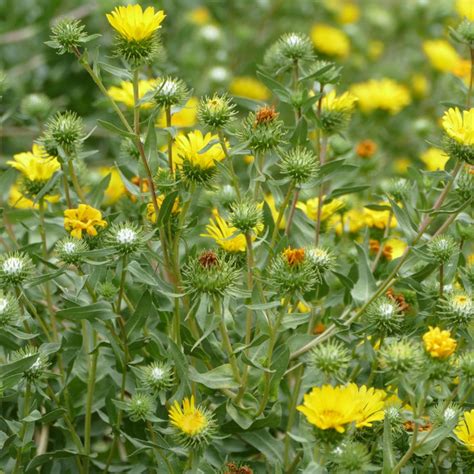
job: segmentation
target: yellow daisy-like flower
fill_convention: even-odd
[[[350,41],[347,35],[342,31],[327,24],[320,23],[313,26],[310,33],[313,44],[316,50],[329,56],[334,56],[342,58],[347,57],[350,51]]]
[[[354,95],[349,92],[345,92],[337,97],[336,92],[337,91],[333,90],[326,94],[323,98],[321,103],[322,109],[332,111],[351,112],[353,109],[358,99]]]
[[[349,1],[344,3],[340,9],[337,14],[337,21],[342,24],[349,24],[357,22],[360,17],[360,10],[358,6],[353,2]]]
[[[442,119],[442,125],[448,136],[455,140],[455,141],[464,145],[474,145],[474,108],[462,112],[457,108],[451,108],[447,111],[445,113]]]
[[[71,236],[78,239],[82,239],[82,232],[85,231],[90,236],[96,236],[97,234],[96,226],[101,227],[106,227],[107,225],[106,221],[102,219],[102,215],[100,211],[86,204],[79,204],[78,208],[72,209],[68,209],[64,211],[64,226],[67,231],[69,231]]]
[[[121,81],[120,86],[113,86],[108,89],[108,93],[111,98],[117,102],[124,103],[127,107],[134,108],[134,102],[133,83],[129,81]],[[158,79],[151,79],[149,80],[140,80],[138,84],[139,99],[141,99],[150,91],[154,89],[157,85]],[[144,102],[139,107],[143,109],[148,109],[153,107],[153,102]]]
[[[103,167],[99,169],[100,176],[104,177],[110,174],[110,179],[109,184],[104,193],[104,199],[103,204],[107,206],[115,204],[120,198],[126,194],[126,189],[125,185],[122,180],[121,175],[115,167]]]
[[[270,98],[271,94],[270,90],[260,81],[250,76],[241,76],[239,77],[235,77],[230,84],[229,89],[231,94],[237,96],[243,97],[255,100],[264,101],[268,100]]]
[[[406,242],[396,238],[391,238],[386,240],[384,246],[384,254],[387,256],[388,260],[393,260],[402,256],[407,246]]]
[[[147,7],[144,12],[141,5],[136,5],[120,6],[115,8],[111,13],[106,15],[107,19],[112,27],[116,30],[121,37],[128,41],[142,41],[150,38],[161,26],[161,24],[166,16],[162,10],[155,12],[154,7]]]
[[[170,421],[171,424],[184,434],[190,436],[195,436],[200,434],[208,427],[209,421],[205,412],[195,405],[194,397],[192,395],[190,398],[186,397],[182,402],[182,406],[175,400],[173,407],[172,405],[168,412]]]
[[[376,210],[365,208],[363,209],[365,222],[368,227],[381,229],[385,229],[388,224],[390,214],[390,210]],[[396,218],[392,215],[390,219],[390,228],[394,228],[397,226],[397,222]],[[380,205],[385,205],[388,203],[380,203]]]
[[[469,451],[474,452],[474,409],[464,413],[462,418],[459,422],[457,426],[454,430],[454,434],[456,435],[459,440]]]
[[[472,1],[473,0],[456,0],[456,1],[455,5],[457,13],[462,17],[466,17],[469,21],[474,21],[474,5]]]
[[[198,98],[194,97],[190,97],[184,106],[178,111],[172,114],[171,121],[171,125],[175,127],[183,128],[192,127],[196,124],[197,120],[197,110],[199,103]],[[160,128],[166,127],[166,116],[164,110],[160,115],[157,121],[157,126],[162,127]]]
[[[397,113],[411,102],[410,91],[404,86],[391,79],[385,78],[378,80],[371,80],[361,83],[357,83],[351,86],[350,91],[359,99],[358,104],[363,112],[369,113],[377,109],[381,109],[393,114]]]
[[[433,327],[429,326],[429,330],[423,336],[423,340],[426,351],[434,358],[445,359],[454,353],[457,345],[456,341],[451,337],[451,332],[447,330],[442,330],[438,327]]]
[[[185,160],[193,166],[206,170],[215,167],[216,163],[221,161],[226,157],[219,142],[218,136],[210,133],[203,135],[201,131],[196,130],[184,135],[177,136],[175,144],[176,148],[176,152],[175,163],[178,167],[182,165]],[[217,142],[213,145],[209,145],[213,141]]]
[[[427,171],[433,171],[444,170],[446,164],[450,157],[442,150],[435,147],[431,147],[421,154],[420,159],[425,163]]]
[[[340,198],[335,198],[328,203],[323,205],[321,211],[321,221],[324,221],[337,212],[345,206],[345,201]],[[317,215],[318,209],[319,198],[315,197],[316,198],[309,199],[305,204],[301,202],[297,203],[297,207],[303,211],[310,219],[315,220],[317,219]]]
[[[157,217],[155,210],[154,204],[151,202],[147,204],[147,208],[146,217],[148,221],[152,223],[156,223]],[[180,199],[176,198],[171,211],[172,215],[178,215],[181,209],[179,204],[179,200]],[[162,204],[165,198],[164,194],[157,197],[158,209],[161,209]]]
[[[422,46],[425,53],[434,69],[443,72],[451,72],[458,64],[461,58],[453,46],[447,41],[443,39],[436,39],[434,40],[428,40],[424,41]]]
[[[373,422],[383,420],[384,418],[385,399],[387,395],[385,391],[364,386],[358,387],[356,384],[352,383],[345,388],[349,392],[356,408],[356,415],[355,422],[357,428],[367,427],[371,427]]]
[[[54,173],[60,169],[60,164],[56,157],[49,156],[42,146],[34,144],[31,152],[25,152],[14,155],[14,160],[7,161],[8,164],[22,173],[29,181],[47,181],[52,177]]]

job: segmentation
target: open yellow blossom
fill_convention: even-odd
[[[442,120],[442,125],[448,136],[455,140],[455,141],[464,145],[474,145],[474,108],[462,112],[457,108],[451,108],[447,111],[445,113]]]
[[[148,7],[143,11],[141,5],[134,5],[120,6],[115,8],[111,13],[106,15],[107,19],[112,27],[116,30],[121,37],[128,41],[141,41],[149,39],[161,26],[161,24],[166,16],[162,10],[155,12],[154,7]]]
[[[364,217],[366,225],[373,228],[384,229],[387,227],[390,217],[390,228],[395,228],[397,225],[397,221],[393,214],[390,216],[390,210],[376,210],[372,209],[364,208]],[[380,205],[384,205],[387,203],[380,203]]]
[[[323,98],[321,102],[322,108],[326,110],[332,111],[336,111],[349,112],[353,110],[355,104],[358,99],[354,95],[347,91],[337,97],[336,92],[337,91],[333,90],[326,94]]]
[[[192,127],[196,124],[197,120],[197,111],[199,100],[195,97],[190,97],[184,106],[178,111],[172,114],[171,121],[171,125],[175,127],[183,128],[188,127]],[[163,110],[157,121],[157,126],[162,127],[166,127],[166,116]]]
[[[450,157],[442,150],[435,147],[431,147],[421,154],[420,159],[425,163],[427,171],[433,171],[444,170],[446,164]]]
[[[343,58],[347,57],[350,51],[350,41],[347,35],[341,30],[327,24],[319,23],[313,26],[310,33],[313,44],[316,50],[329,56],[333,56]]]
[[[134,107],[134,102],[133,83],[129,81],[121,81],[120,86],[113,86],[108,89],[109,96],[117,102],[122,103],[131,108]],[[138,84],[138,96],[141,100],[145,95],[156,87],[158,80],[156,79],[151,79],[147,80],[140,80]],[[144,102],[139,107],[143,109],[148,109],[153,107],[153,102]]]
[[[122,180],[121,175],[115,167],[103,167],[99,169],[100,175],[104,177],[110,174],[110,180],[107,188],[104,193],[104,198],[103,205],[112,205],[116,203],[120,198],[126,194],[126,189],[125,185]]]
[[[175,162],[178,167],[182,165],[185,160],[193,166],[203,169],[213,168],[216,164],[224,159],[225,155],[220,144],[217,136],[210,133],[203,135],[201,131],[196,130],[184,135],[178,135],[176,138],[176,153]],[[209,145],[213,140],[216,144]]]
[[[434,69],[443,72],[451,72],[458,64],[461,58],[454,47],[447,41],[443,39],[437,39],[433,40],[428,40],[423,42],[423,50]]]
[[[30,199],[23,194],[17,184],[13,184],[10,188],[9,192],[8,201],[8,205],[13,208],[20,209],[39,209],[39,204]],[[59,195],[47,195],[43,197],[46,202],[55,203],[59,201],[60,197]]]
[[[366,82],[358,83],[351,86],[350,91],[359,99],[358,104],[359,108],[364,112],[369,113],[377,109],[384,110],[390,113],[395,114],[408,105],[411,101],[410,93],[407,87],[398,83],[391,79],[385,78],[378,80],[373,79]]]
[[[78,208],[72,209],[68,209],[64,211],[64,226],[67,231],[69,231],[71,236],[78,239],[82,239],[82,232],[85,231],[90,236],[97,236],[97,231],[95,227],[106,227],[107,225],[106,221],[102,219],[102,215],[100,211],[86,204],[79,204]]]
[[[34,144],[31,152],[24,152],[14,155],[14,160],[7,161],[8,164],[22,173],[29,181],[47,181],[52,177],[54,173],[60,169],[60,164],[56,157],[49,156],[41,146]]]
[[[246,241],[245,236],[223,219],[220,215],[217,209],[214,209],[212,213],[213,215],[210,220],[210,223],[206,227],[207,234],[201,234],[202,237],[209,237],[215,240],[218,246],[228,252],[242,252],[246,250]]]
[[[321,221],[324,221],[337,212],[345,206],[345,201],[340,198],[336,198],[327,203],[323,203],[321,211]],[[297,207],[303,211],[310,219],[315,220],[317,219],[318,208],[319,198],[315,197],[316,198],[309,199],[306,203],[298,202]]]
[[[351,383],[345,388],[349,392],[356,408],[356,415],[355,422],[357,428],[367,427],[371,427],[373,422],[384,420],[384,413],[386,393],[382,390],[371,388],[367,388],[365,385],[360,387],[353,383]]]
[[[466,18],[470,21],[474,21],[474,3],[470,0],[456,0],[455,6],[456,8],[457,13],[462,17]]]
[[[195,405],[195,401],[193,396],[184,398],[181,406],[176,400],[168,411],[170,423],[183,433],[190,436],[195,436],[201,433],[207,428],[209,421],[204,411]]]
[[[451,332],[447,330],[442,330],[438,327],[432,327],[430,326],[428,331],[423,335],[423,340],[426,351],[434,358],[443,359],[447,358],[455,351],[457,344],[455,340],[451,336]]]
[[[402,256],[407,246],[406,242],[403,241],[397,238],[391,238],[386,240],[384,246],[384,253],[388,260],[393,260]]]
[[[474,409],[464,413],[457,426],[454,430],[454,433],[459,440],[469,451],[474,452]]]
[[[230,84],[229,89],[231,94],[237,96],[243,97],[255,100],[264,101],[268,100],[270,98],[271,94],[270,90],[260,81],[250,76],[241,76],[239,77],[235,77]]]

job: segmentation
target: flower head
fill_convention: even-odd
[[[243,76],[241,77],[235,77],[231,83],[229,87],[230,93],[235,96],[239,96],[260,101],[265,101],[270,98],[271,94],[268,88],[262,83],[256,79],[250,76]]]
[[[438,39],[436,40],[428,40],[423,42],[423,50],[434,68],[442,72],[450,72],[457,67],[461,58],[460,57],[452,45],[447,41],[443,39]]]
[[[155,12],[154,7],[149,7],[143,10],[140,4],[116,7],[111,13],[106,15],[108,21],[121,37],[130,42],[146,40],[153,36],[158,29],[161,28],[161,24],[166,16],[162,10]]]
[[[421,154],[420,158],[424,163],[428,171],[433,171],[444,170],[446,164],[450,157],[441,149],[433,147],[431,147]]]
[[[70,232],[71,236],[78,239],[82,239],[82,232],[86,231],[87,235],[96,237],[97,233],[96,227],[106,227],[107,225],[106,221],[102,219],[102,215],[100,211],[86,204],[79,204],[78,208],[72,209],[68,209],[64,211],[64,226],[66,230]]]
[[[462,17],[464,17],[473,22],[474,22],[474,8],[471,0],[456,0],[455,5],[456,10],[458,14]]]
[[[474,145],[474,108],[462,112],[457,108],[451,108],[447,111],[445,113],[442,120],[442,124],[445,131],[448,136],[457,142],[463,145],[467,145],[471,146]]]
[[[343,31],[326,24],[320,23],[313,26],[311,32],[311,37],[313,44],[317,51],[318,51],[329,56],[333,56],[343,58],[347,57],[350,51],[350,41],[346,34]]]
[[[474,409],[464,413],[462,418],[457,426],[454,431],[454,433],[458,439],[469,451],[474,452]]]
[[[335,90],[332,90],[323,97],[321,104],[321,112],[320,114],[321,126],[324,132],[329,133],[333,133],[341,130],[349,121],[356,102],[359,99],[350,92],[345,92],[337,97]]]
[[[133,83],[130,81],[121,81],[119,86],[113,86],[108,89],[109,96],[117,102],[120,102],[131,108],[134,107],[134,100]],[[157,85],[157,79],[150,79],[148,80],[140,80],[138,83],[138,98],[141,99],[149,92],[155,89]],[[151,101],[149,102],[144,102],[139,106],[143,109],[148,109],[154,106]]]
[[[141,384],[145,388],[155,393],[160,391],[169,389],[173,385],[174,379],[174,371],[170,364],[166,362],[154,362],[144,367],[140,368],[139,377]]]
[[[220,216],[219,212],[215,209],[209,223],[206,227],[207,234],[201,234],[202,237],[209,237],[215,240],[215,241],[219,247],[228,252],[244,252],[246,248],[246,243],[245,236],[239,232],[237,228],[232,226],[228,223]]]
[[[76,264],[80,263],[84,259],[83,254],[88,250],[88,246],[84,241],[73,238],[69,236],[58,241],[55,246],[55,250],[59,256],[60,260],[67,264]]]
[[[441,359],[445,359],[455,352],[457,344],[455,340],[451,336],[451,332],[447,330],[442,330],[438,327],[432,327],[430,326],[428,331],[423,335],[423,340],[426,351],[434,358]]]
[[[23,252],[9,252],[11,253],[4,254],[0,256],[0,281],[5,284],[19,285],[25,281],[29,277],[30,277],[34,269],[33,263],[28,255]]]

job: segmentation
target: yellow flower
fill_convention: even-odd
[[[473,0],[456,0],[456,4],[455,5],[457,13],[462,17],[466,17],[469,21],[474,21],[474,5],[472,1]]]
[[[429,326],[429,330],[423,336],[424,345],[427,352],[434,358],[444,359],[450,356],[455,351],[457,344],[455,340],[449,336],[452,334],[447,330],[442,330],[438,327],[433,327]]]
[[[425,164],[428,171],[433,171],[444,170],[446,164],[449,159],[448,155],[446,155],[442,149],[431,147],[421,154],[420,158]]]
[[[360,16],[360,9],[355,3],[351,2],[344,2],[337,14],[337,19],[339,23],[344,24],[349,24],[357,22]]]
[[[220,216],[218,211],[215,208],[212,213],[214,217],[211,217],[210,222],[206,227],[207,234],[201,234],[202,237],[209,237],[215,240],[215,241],[223,250],[230,252],[242,252],[246,250],[246,241],[245,236],[234,227],[230,225]]]
[[[68,209],[64,211],[64,226],[66,230],[70,232],[71,236],[78,239],[82,239],[82,233],[84,229],[89,236],[96,236],[97,234],[96,226],[101,227],[106,227],[107,225],[106,221],[102,219],[102,215],[100,211],[86,204],[79,204],[78,208],[72,209]]]
[[[422,46],[425,53],[434,69],[443,72],[451,72],[457,65],[460,60],[460,56],[451,44],[447,41],[443,39],[439,39],[435,40],[428,40],[424,41]]]
[[[355,102],[359,99],[349,92],[345,92],[337,97],[335,89],[326,94],[323,98],[321,104],[323,109],[330,111],[335,111],[350,112],[354,109]]]
[[[121,37],[130,42],[135,41],[140,41],[148,39],[160,28],[165,16],[162,10],[155,12],[154,7],[148,7],[143,11],[141,5],[128,5],[116,7],[111,13],[106,15],[107,19],[112,27],[118,32]]]
[[[444,115],[442,121],[443,128],[449,137],[464,145],[474,145],[474,108],[471,108],[469,111],[465,110],[462,112],[457,108],[450,108]]]
[[[314,46],[318,51],[327,55],[343,58],[347,57],[350,51],[350,41],[347,35],[342,31],[329,25],[321,23],[318,23],[313,26],[311,30],[311,38]]]
[[[157,217],[155,210],[154,204],[152,202],[147,204],[147,210],[146,217],[148,221],[152,223],[156,223]],[[172,208],[171,213],[175,215],[179,214],[181,209],[179,204],[179,200],[180,199],[176,198]],[[158,195],[157,198],[158,209],[161,209],[162,204],[165,198],[165,195]]]
[[[113,86],[108,89],[108,93],[111,98],[117,102],[124,103],[127,107],[134,108],[134,102],[133,83],[129,81],[121,81],[120,86]],[[157,86],[157,79],[152,79],[148,80],[140,80],[138,84],[139,99],[141,99],[149,92]],[[154,106],[152,102],[146,102],[139,105],[143,109],[148,109]]]
[[[206,7],[202,6],[195,8],[189,12],[188,19],[189,17],[190,22],[200,26],[206,25],[206,24],[211,22],[212,19],[209,11]]]
[[[184,128],[185,127],[191,127],[195,125],[197,121],[197,111],[199,100],[195,97],[191,97],[186,103],[182,109],[172,114],[171,121],[172,126]],[[165,113],[163,110],[157,121],[157,126],[162,127],[166,127],[166,118]]]
[[[386,251],[388,256],[389,254],[388,260],[393,260],[402,256],[405,251],[407,244],[403,241],[399,239],[395,238],[391,238],[386,241],[384,245],[384,255]]]
[[[262,83],[256,79],[250,76],[243,76],[239,77],[235,77],[230,84],[229,89],[231,94],[255,100],[264,101],[268,100],[270,98],[271,94],[270,90]]]
[[[14,160],[7,161],[8,164],[22,173],[29,181],[47,181],[52,177],[54,173],[60,169],[60,164],[56,157],[49,156],[42,146],[34,144],[31,152],[25,152],[14,155]]]
[[[327,203],[323,204],[321,211],[321,221],[324,221],[341,209],[345,206],[345,201],[340,198],[336,198]],[[297,203],[297,207],[305,212],[308,217],[313,220],[317,220],[317,216],[318,208],[319,198],[315,197],[316,198],[309,199],[305,204],[301,202]]]
[[[412,164],[410,159],[405,157],[401,157],[396,159],[393,164],[393,167],[396,172],[400,174],[404,174],[408,171],[408,167]]]
[[[39,204],[35,204],[34,201],[28,198],[22,194],[17,184],[13,184],[10,189],[8,199],[8,206],[18,209],[39,209]],[[59,195],[45,195],[44,198],[46,202],[55,203],[59,201],[60,197]]]
[[[414,74],[411,79],[411,87],[413,92],[416,97],[421,98],[425,97],[430,89],[430,85],[427,78],[421,74]]]
[[[366,82],[353,84],[350,89],[352,93],[359,99],[358,104],[361,110],[368,113],[378,109],[384,110],[393,114],[397,113],[411,102],[410,91],[404,86],[391,79],[386,78],[378,80],[370,80]]]
[[[323,430],[333,429],[340,433],[345,432],[346,426],[351,423],[355,423],[357,428],[361,428],[367,426],[372,426],[373,421],[381,421],[384,417],[384,399],[386,395],[384,391],[378,390],[372,388],[368,389],[364,386],[360,387],[353,383],[346,386],[335,386],[325,385],[321,387],[314,387],[310,393],[304,395],[303,405],[298,406],[297,410],[303,413],[306,417],[308,422]]]
[[[126,194],[126,188],[118,171],[115,167],[103,167],[99,169],[100,175],[104,177],[110,174],[110,179],[109,184],[105,191],[103,205],[112,205],[116,203],[122,196]]]
[[[474,452],[474,408],[472,411],[464,412],[463,417],[459,422],[457,426],[454,430],[454,434],[456,435],[459,440],[469,451]]]
[[[280,209],[276,208],[275,200],[272,194],[269,194],[265,196],[265,201],[268,205],[270,209],[274,223],[277,221]],[[279,228],[283,230],[286,226],[286,220],[284,216],[283,216],[280,223]]]
[[[195,406],[194,396],[183,398],[182,407],[176,400],[168,412],[170,423],[183,433],[190,436],[195,436],[203,432],[207,428],[209,421],[205,413],[200,408]]]
[[[180,167],[185,160],[193,166],[203,169],[208,169],[214,167],[216,163],[221,161],[226,158],[218,139],[217,135],[213,135],[208,132],[204,137],[201,131],[196,130],[184,135],[180,135],[176,137],[176,152],[175,163]],[[217,142],[210,146],[208,145],[213,141]],[[208,148],[204,151],[201,151],[205,148]]]
[[[363,209],[365,221],[367,226],[381,229],[385,229],[387,226],[390,214],[390,210],[376,210],[365,208]],[[393,228],[397,226],[397,222],[396,218],[392,214],[390,221],[390,228]],[[379,203],[383,205],[387,203]]]

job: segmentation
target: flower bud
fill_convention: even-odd
[[[12,295],[8,293],[4,293],[0,290],[0,328],[4,328],[8,326],[15,326],[20,318],[20,309],[16,298]]]
[[[337,447],[330,453],[329,460],[334,467],[329,472],[342,473],[368,472],[370,469],[370,456],[367,447],[361,443],[352,440],[350,441],[345,441]]]
[[[474,22],[467,19],[464,19],[459,25],[457,29],[456,28],[457,37],[464,41],[469,47],[474,47]]]
[[[171,77],[167,77],[157,81],[158,83],[154,93],[153,98],[157,105],[161,107],[171,107],[185,102],[189,92],[185,84],[181,79]]]
[[[61,55],[67,53],[75,53],[83,44],[89,40],[85,27],[80,20],[77,20],[66,18],[60,20],[57,24],[53,26],[51,30],[50,41],[46,42],[47,45],[57,50],[57,53]]]
[[[202,98],[198,107],[198,120],[203,125],[214,129],[223,128],[233,119],[236,113],[235,109],[235,105],[229,97],[225,94],[221,95],[215,93],[212,98],[206,97]]]
[[[58,148],[62,148],[67,154],[75,154],[79,148],[85,136],[82,118],[78,116],[75,112],[68,111],[64,112],[59,112],[49,119],[45,126],[45,130],[40,140],[48,153],[55,156],[59,156]]]
[[[278,40],[279,53],[284,57],[294,62],[308,60],[313,57],[313,47],[309,38],[307,35],[299,33],[291,33],[285,34]]]
[[[448,294],[447,298],[442,301],[440,305],[441,307],[440,311],[442,316],[453,324],[456,325],[465,326],[469,324],[474,317],[474,305],[470,296],[463,293],[459,293],[455,294]]]
[[[96,287],[96,291],[97,295],[108,301],[113,301],[118,293],[119,289],[110,281],[106,280],[106,281],[98,283]]]
[[[245,199],[234,203],[231,207],[230,220],[231,225],[244,233],[249,233],[262,226],[263,216],[262,206],[251,199]]]
[[[460,174],[458,179],[456,183],[456,187],[454,192],[460,203],[463,204],[470,200],[474,199],[474,174],[470,172],[465,168]]]
[[[301,147],[296,148],[291,150],[283,155],[279,164],[282,174],[287,177],[297,186],[299,186],[310,181],[318,176],[319,168],[319,163],[314,153],[309,149]]]
[[[60,260],[67,264],[72,265],[76,265],[82,262],[84,258],[83,253],[89,250],[86,241],[70,237],[66,237],[58,241],[55,246],[56,253],[57,253]]]
[[[45,119],[48,115],[51,109],[52,105],[51,101],[47,95],[39,93],[32,93],[34,94],[29,94],[24,97],[21,102],[21,112],[25,115],[36,120],[41,121]]]
[[[114,248],[122,255],[129,255],[139,250],[144,244],[142,229],[135,224],[126,222],[126,223],[113,224],[108,231],[105,240],[108,245]]]
[[[384,371],[388,371],[392,375],[397,376],[406,374],[418,370],[420,366],[422,358],[421,348],[408,339],[402,339],[400,340],[389,340],[381,347],[379,355],[380,365]]]
[[[165,362],[154,362],[144,367],[140,368],[139,378],[142,386],[146,389],[154,393],[171,388],[174,382],[174,375],[173,370],[169,363]]]
[[[445,402],[439,402],[436,406],[431,409],[430,414],[430,419],[435,427],[442,427],[442,426],[454,428],[457,424],[460,413],[460,409],[456,404],[450,403],[445,408]]]
[[[150,395],[143,393],[138,392],[134,394],[131,399],[126,402],[126,411],[130,419],[135,422],[140,421],[145,421],[149,419],[153,414],[155,410],[155,403],[153,399]]]
[[[427,252],[431,259],[435,261],[438,265],[444,264],[449,261],[454,254],[458,251],[458,246],[453,238],[449,236],[440,235],[432,240],[427,245]]]
[[[474,379],[474,351],[467,351],[459,357],[457,365],[460,376],[472,382]]]
[[[325,376],[330,376],[337,377],[344,373],[348,366],[351,359],[349,352],[340,342],[330,340],[317,346],[311,351],[309,364]]]
[[[1,255],[0,258],[0,282],[4,285],[20,285],[32,275],[34,268],[33,264],[29,256],[23,252],[14,252]]]
[[[41,352],[41,350],[31,345],[26,345],[11,354],[9,358],[10,362],[14,362],[29,357],[37,355],[37,357],[30,367],[25,370],[22,376],[29,381],[33,382],[38,380],[44,377],[49,364],[48,358]]]
[[[392,333],[400,329],[402,318],[401,320],[402,315],[399,307],[397,303],[391,299],[385,296],[381,296],[369,305],[365,313],[365,316],[370,325],[382,333]]]

